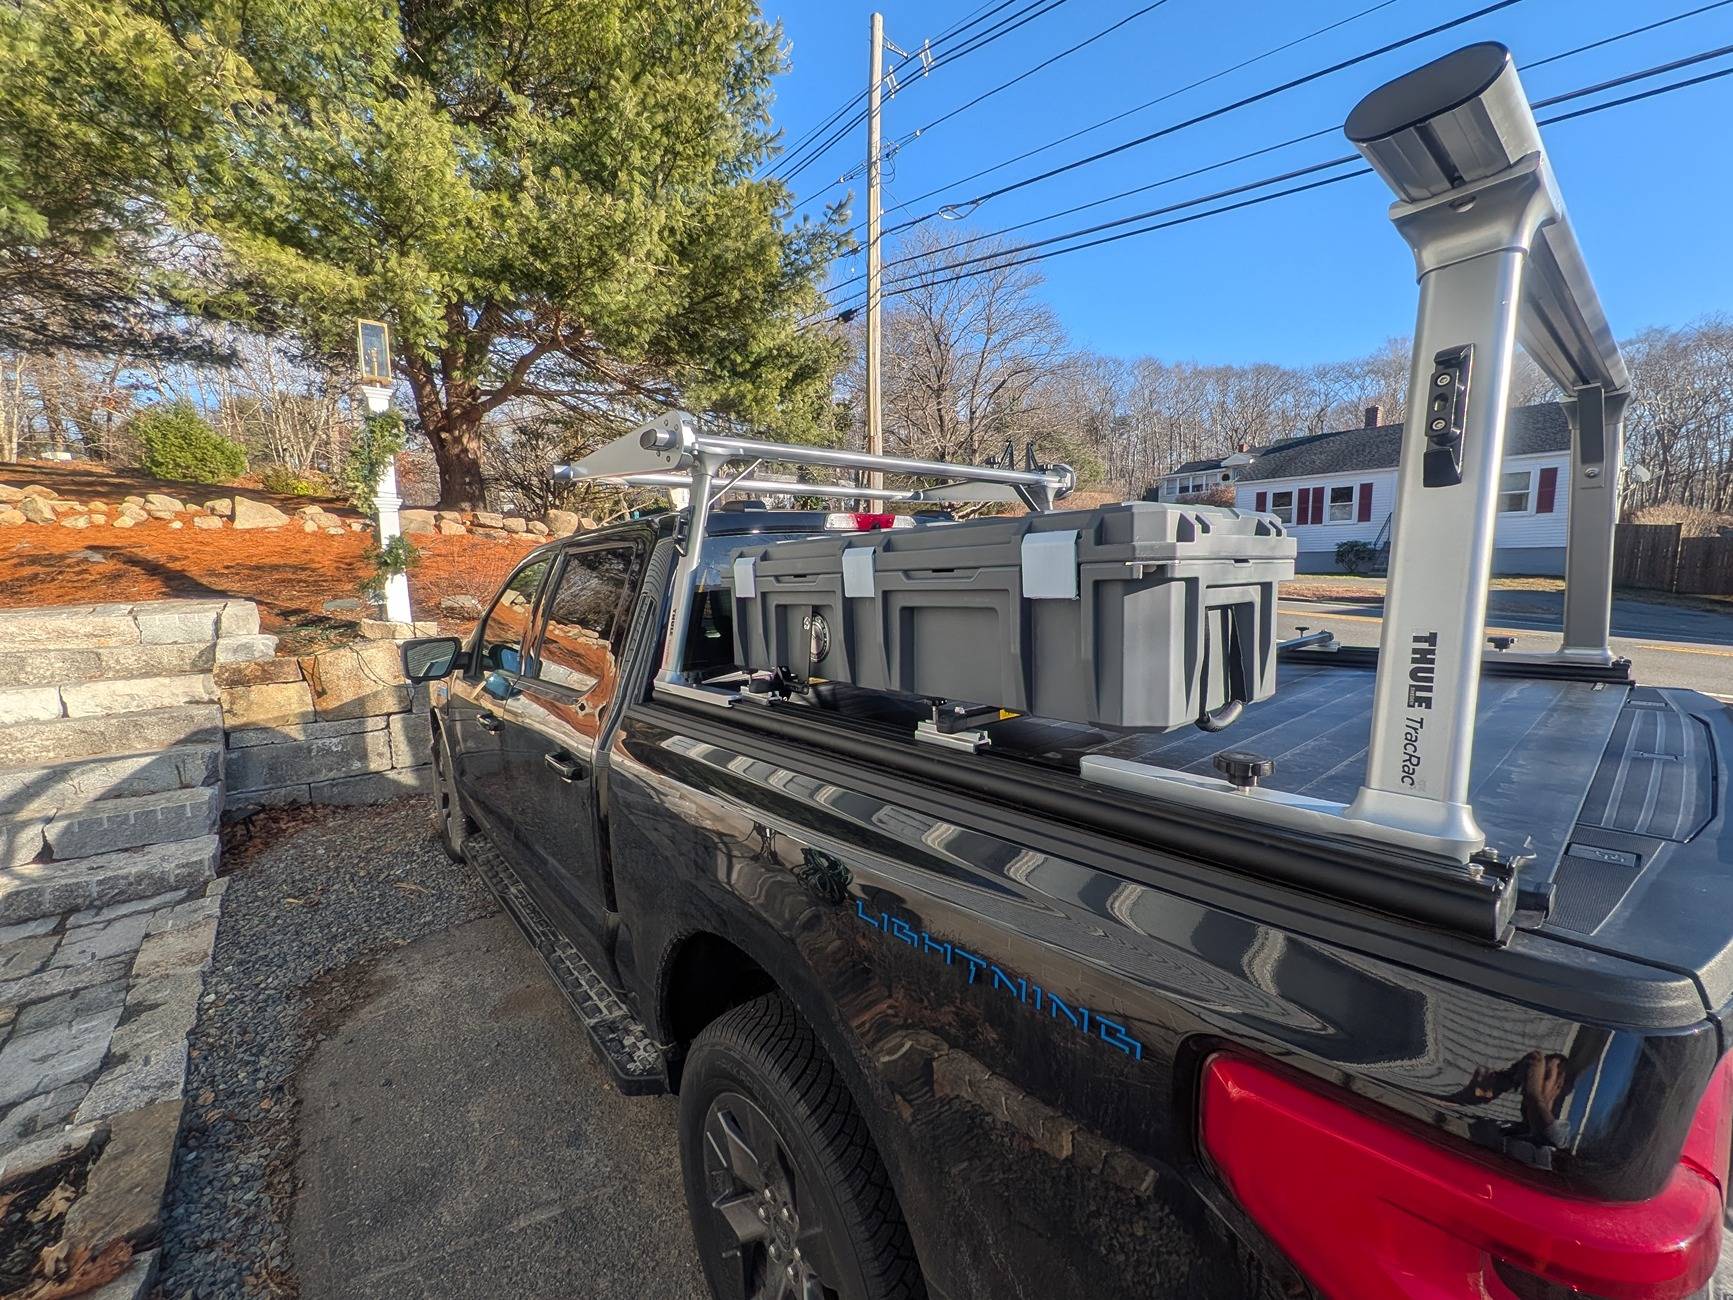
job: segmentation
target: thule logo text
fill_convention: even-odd
[[[1411,641],[1408,680],[1408,708],[1432,710],[1436,668],[1438,632],[1415,633]]]

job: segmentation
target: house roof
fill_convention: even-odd
[[[1239,477],[1241,482],[1318,476],[1395,468],[1398,462],[1403,426],[1397,423],[1367,428],[1357,428],[1292,439],[1263,449]],[[1512,409],[1507,427],[1505,451],[1506,456],[1535,455],[1569,450],[1571,432],[1563,406],[1555,401]]]
[[[1186,462],[1167,472],[1163,477],[1168,477],[1211,470],[1220,469],[1223,464],[1223,458],[1213,458]]]

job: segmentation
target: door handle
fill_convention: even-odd
[[[477,722],[483,729],[489,732],[498,732],[503,725],[500,719],[487,712],[482,712],[477,715]]]
[[[573,782],[583,779],[587,774],[585,767],[579,760],[558,752],[544,753],[544,762],[566,782]]]

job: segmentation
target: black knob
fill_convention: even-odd
[[[1255,788],[1260,781],[1274,775],[1275,763],[1272,758],[1247,751],[1224,751],[1215,755],[1212,760],[1214,767],[1226,777],[1230,784],[1240,789]]]
[[[1487,637],[1488,642],[1498,651],[1502,652],[1507,650],[1515,644],[1516,640],[1515,636],[1501,635]]]

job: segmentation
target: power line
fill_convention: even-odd
[[[1331,126],[1168,177],[958,241],[948,247],[955,249],[1154,189],[1333,133],[1338,127]],[[1550,64],[1648,32],[1677,21],[1732,4],[1733,0],[1715,0],[1696,9],[1612,35],[1523,65],[1525,71]],[[1654,67],[1633,75],[1632,80],[1654,76],[1718,56],[1721,50]],[[1544,108],[1569,98],[1578,98],[1625,82],[1622,78],[1613,82],[1572,92],[1568,96],[1539,101],[1533,107]],[[834,293],[861,278],[856,276],[830,287],[827,293]],[[887,268],[915,260],[918,255],[909,255],[889,261]]]
[[[867,91],[863,89],[846,101],[816,126],[811,128],[789,146],[761,175],[761,179],[767,179],[837,121],[841,116],[867,96]],[[1017,2],[1017,0],[987,1],[936,37],[925,43],[924,49],[929,53],[940,45],[959,36],[973,26]],[[911,63],[920,61],[922,54],[918,52],[909,56],[891,69],[893,77]]]
[[[913,196],[908,203],[917,203],[1067,142],[1233,72],[1383,8],[1396,0],[1385,1],[1183,87],[955,180]],[[1665,27],[1732,4],[1733,0],[1713,0],[1713,2],[1524,64],[1525,70],[1530,70]],[[894,228],[888,234],[939,215],[947,215],[952,209],[969,207],[1004,191],[996,191],[991,194],[946,205],[913,221]],[[1139,192],[1154,186],[1142,186],[1113,197]],[[1293,143],[1311,137],[1298,137]]]
[[[1639,35],[1733,4],[1733,0],[1714,0],[1696,8],[1582,45],[1566,51],[1523,65],[1525,70],[1530,70]]]
[[[948,53],[943,61],[949,62],[967,55],[995,41],[1068,2],[1070,0],[1036,0],[1036,2],[1002,20],[996,25],[973,37],[962,47]]]
[[[1381,0],[1375,4],[1173,90],[964,176],[915,195],[906,202],[911,205],[982,177],[1076,139],[1248,67],[1390,6],[1398,0]],[[1733,4],[1733,0],[1715,0],[1707,4],[1525,64],[1529,70],[1674,24]],[[966,207],[969,201],[947,206]],[[929,130],[935,123],[931,123],[921,131]],[[803,206],[810,198],[794,206]]]
[[[1127,197],[1215,171],[1298,144],[1334,134],[1340,130],[1340,126],[1331,126],[1255,149],[1110,195],[1078,204],[977,235],[970,236],[947,245],[947,249],[956,249],[1082,211]],[[831,286],[827,292],[833,293],[862,278],[858,274]],[[894,259],[885,265],[894,266],[917,259],[920,255],[914,254]],[[898,206],[906,210],[910,203],[904,202]]]
[[[1050,57],[943,114],[908,134],[901,143],[914,139],[1063,59],[1081,50],[1143,16],[1166,4],[1169,0],[1153,0],[1153,2]]]
[[[1042,246],[1106,228],[1099,225],[954,265],[970,268],[939,276],[916,274],[894,282],[880,296],[884,299],[1029,264],[1221,215],[1372,174],[1371,167],[1363,168],[1166,220],[1048,251],[1034,251]],[[1699,85],[1733,75],[1732,66],[1573,111],[1538,120],[1538,126],[1556,125]],[[1536,102],[1535,107],[1559,104],[1733,52],[1731,45]],[[1302,173],[1289,173],[1237,188],[1241,191],[1267,185]],[[1355,160],[1357,155],[1347,155],[1304,170],[1315,171]],[[836,308],[802,322],[803,328],[837,316]],[[1145,213],[1126,219],[1137,220],[1155,213]],[[1027,257],[1008,256],[1029,249]]]
[[[969,39],[962,47],[945,53],[923,71],[923,79],[935,71],[970,55],[1065,4],[1071,0],[1032,0],[1029,4]],[[778,179],[789,181],[813,164],[866,117],[865,109],[858,112],[796,166],[782,173]],[[827,190],[842,182],[840,178],[796,203],[795,207],[802,206]],[[917,55],[904,62],[902,68]]]
[[[1379,0],[1379,2],[1348,16],[1328,24],[1180,87],[965,176],[913,196],[908,202],[913,204],[1024,160],[1196,89],[1395,4],[1398,0]],[[1733,3],[1733,0],[1719,0],[1723,3]]]
[[[1523,0],[1496,0],[1490,4],[1442,23],[1231,102],[1083,157],[936,210],[887,230],[886,235],[919,224],[950,209],[974,207],[986,201],[1094,163],[1260,102],[1517,4]]]
[[[986,29],[968,38],[962,46],[923,66],[923,79],[933,71],[975,52],[1064,4],[1070,0],[1030,0],[1025,5]],[[787,182],[815,163],[866,117],[866,111],[861,109],[820,144],[811,148],[800,162],[782,171],[776,178]],[[985,20],[1016,0],[1006,0],[987,13],[940,40],[951,39],[961,35],[966,26]],[[891,70],[893,76],[911,63],[922,60],[918,52],[908,56]],[[843,111],[867,96],[864,90],[845,105]],[[939,42],[928,43],[927,54],[931,55]],[[811,201],[810,197],[794,206]],[[833,114],[830,121],[835,121],[837,115]],[[786,161],[794,162],[791,155]]]
[[[1196,199],[1128,216],[1006,249],[979,255],[950,264],[946,269],[986,262],[1156,216],[1286,181],[1355,161],[1360,157],[1357,153],[1350,153],[1303,168],[1264,178]],[[1732,54],[1733,44],[1702,52],[1534,102],[1530,109],[1544,109]],[[919,278],[918,274],[891,280],[891,287]]]
[[[1154,0],[1148,4],[1101,30],[965,102],[893,142],[890,150],[897,151],[934,128],[1090,45],[1141,17],[1166,4],[1169,0]],[[798,208],[812,202],[822,194],[846,181],[852,175],[852,171],[795,203],[794,207]]]

